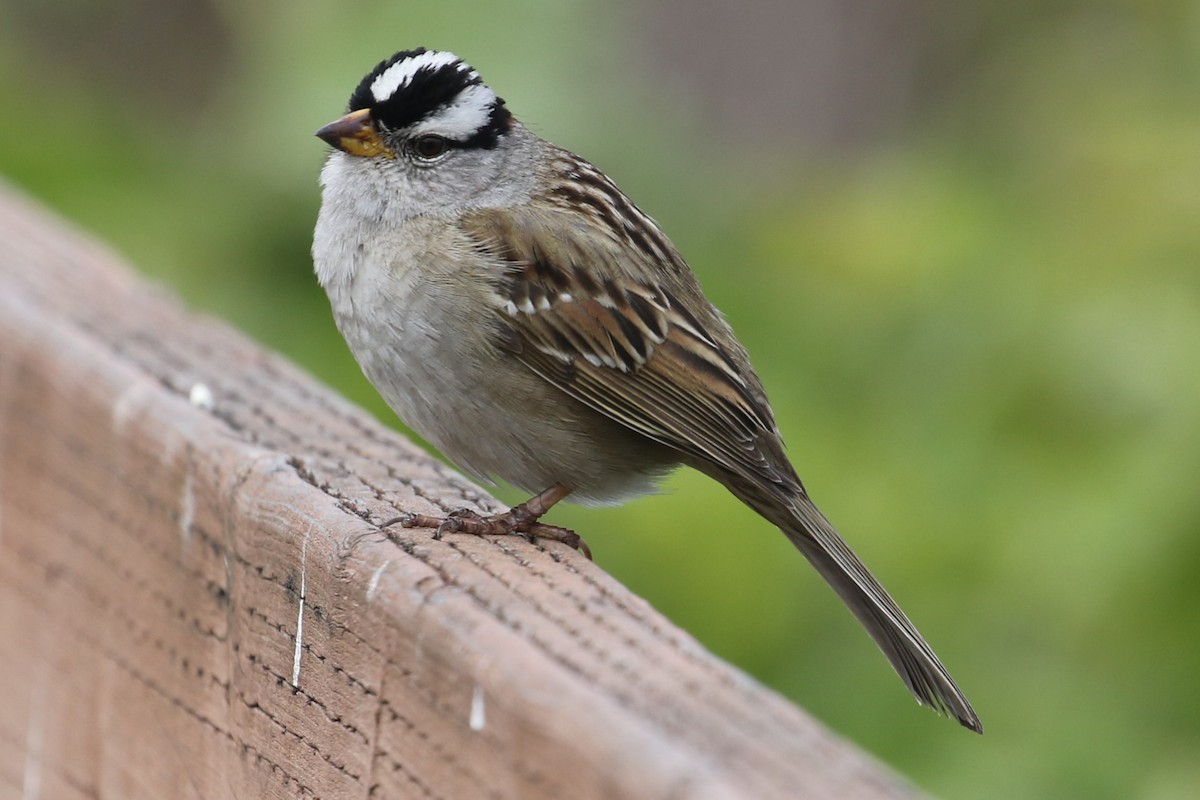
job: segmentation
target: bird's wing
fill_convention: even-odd
[[[655,246],[669,248],[670,262],[657,269],[629,270],[638,259],[663,258],[612,227],[581,226],[576,215],[564,210],[525,208],[475,211],[463,217],[463,227],[477,245],[503,264],[496,287],[500,343],[530,369],[567,394],[639,433],[692,457],[753,480],[766,481],[794,491],[800,486],[782,451],[773,416],[759,382],[727,324],[701,294],[698,285],[664,236]]]

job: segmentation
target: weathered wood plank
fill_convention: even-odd
[[[594,565],[560,545],[454,536],[434,542],[426,530],[380,532],[375,523],[403,509],[433,513],[465,505],[494,510],[496,501],[286,363],[215,321],[187,313],[175,300],[137,278],[105,249],[0,188],[0,682],[6,689],[0,724],[0,796],[75,798],[636,797],[659,798],[908,797],[904,783],[785,701],[711,655]]]

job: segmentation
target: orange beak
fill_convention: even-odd
[[[382,156],[394,159],[394,154],[384,144],[371,120],[367,109],[361,109],[350,113],[318,130],[315,135],[334,147],[352,156],[365,157]]]

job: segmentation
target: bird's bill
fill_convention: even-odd
[[[368,109],[361,109],[348,114],[318,130],[315,135],[334,147],[352,156],[364,157],[383,156],[390,158],[394,155],[383,142],[370,118]]]

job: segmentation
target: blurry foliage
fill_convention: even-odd
[[[918,72],[921,102],[901,129],[849,152],[714,145],[685,97],[655,98],[654,75],[637,71],[631,17],[582,2],[459,3],[452,11],[395,4],[209,4],[188,14],[195,40],[142,42],[147,30],[121,26],[149,4],[126,0],[89,19],[83,4],[14,1],[0,11],[0,173],[102,237],[198,307],[223,316],[395,424],[338,339],[307,257],[323,148],[310,132],[339,113],[359,75],[393,50],[418,44],[451,48],[471,61],[534,129],[593,158],[670,231],[753,354],[808,488],[924,630],[976,705],[989,731],[981,740],[916,709],[867,639],[781,536],[695,473],[674,476],[661,497],[606,511],[563,510],[555,519],[585,531],[602,564],[715,651],[775,687],[941,795],[961,797],[1192,797],[1200,786],[1200,490],[1200,12],[1190,3],[924,4],[929,41]],[[75,44],[105,35],[142,45],[119,51]]]

